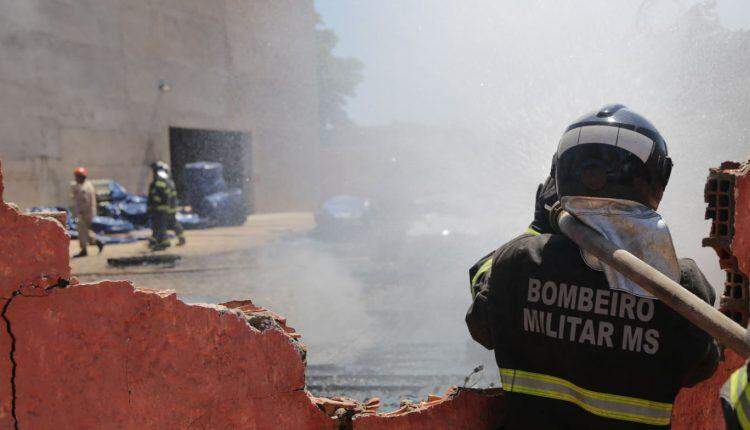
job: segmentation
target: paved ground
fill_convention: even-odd
[[[243,226],[233,227],[221,227],[202,230],[194,230],[186,231],[187,245],[180,247],[174,246],[166,250],[155,253],[149,251],[146,240],[128,244],[108,245],[101,254],[97,254],[96,247],[90,246],[88,257],[71,259],[72,274],[84,282],[105,279],[127,279],[135,281],[138,287],[160,289],[173,289],[182,294],[190,293],[190,286],[179,282],[181,278],[191,278],[191,282],[201,278],[201,273],[224,272],[245,267],[248,263],[243,259],[247,252],[253,249],[273,242],[285,237],[308,233],[314,226],[314,220],[311,213],[252,214]],[[108,265],[107,260],[113,258],[147,255],[148,254],[171,254],[180,255],[181,259],[177,265],[171,268],[151,265],[117,268]],[[78,241],[72,239],[70,247],[71,257],[79,251]],[[145,231],[137,234],[147,236],[150,231]]]
[[[451,385],[462,385],[465,376],[486,357],[476,354],[463,325],[463,314],[466,308],[465,262],[448,251],[456,247],[457,240],[438,235],[418,242],[401,234],[388,235],[380,228],[368,236],[350,236],[338,233],[322,237],[314,231],[314,220],[310,213],[251,215],[244,226],[187,231],[187,245],[160,252],[180,255],[181,259],[174,267],[144,266],[120,269],[108,266],[106,259],[149,254],[146,241],[123,245],[110,245],[99,256],[91,246],[91,257],[70,260],[73,272],[83,283],[107,279],[127,279],[140,288],[175,290],[184,301],[215,303],[235,299],[250,299],[287,317],[290,325],[299,331],[308,347],[308,385],[314,393],[326,395],[344,394],[361,399],[373,396],[382,396],[386,408],[394,408],[403,397],[414,400],[431,392],[441,392]],[[496,371],[489,370],[471,380],[470,384],[489,385],[496,379]],[[71,241],[71,256],[79,251],[77,241]]]

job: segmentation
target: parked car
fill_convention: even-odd
[[[369,199],[347,195],[338,195],[326,199],[318,208],[314,214],[317,231],[323,235],[333,237],[342,234],[353,233],[364,230],[371,226],[374,220],[374,212],[372,204]]]

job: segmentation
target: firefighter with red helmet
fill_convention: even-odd
[[[95,244],[99,249],[99,253],[103,250],[104,244],[91,229],[93,218],[97,212],[97,203],[95,190],[93,184],[88,179],[88,172],[86,168],[82,167],[78,167],[74,169],[75,183],[72,190],[74,205],[74,214],[77,220],[77,228],[80,247],[80,252],[73,257],[76,258],[88,256],[87,249],[88,244]]]

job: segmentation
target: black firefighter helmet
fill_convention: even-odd
[[[558,196],[582,196],[615,198],[635,201],[656,209],[660,202],[671,173],[672,161],[668,156],[666,142],[654,126],[645,118],[621,104],[606,105],[600,110],[581,117],[567,128],[560,141],[553,165]]]

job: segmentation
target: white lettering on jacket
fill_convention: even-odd
[[[660,331],[643,324],[652,321],[655,311],[654,299],[641,298],[624,292],[607,289],[597,289],[529,278],[526,300],[529,305],[523,309],[523,328],[526,332],[542,334],[548,337],[586,345],[608,348],[618,348],[622,350],[653,355],[659,351]],[[559,312],[560,309],[592,314],[590,319]],[[623,320],[621,324],[611,320],[601,321],[598,315]]]

